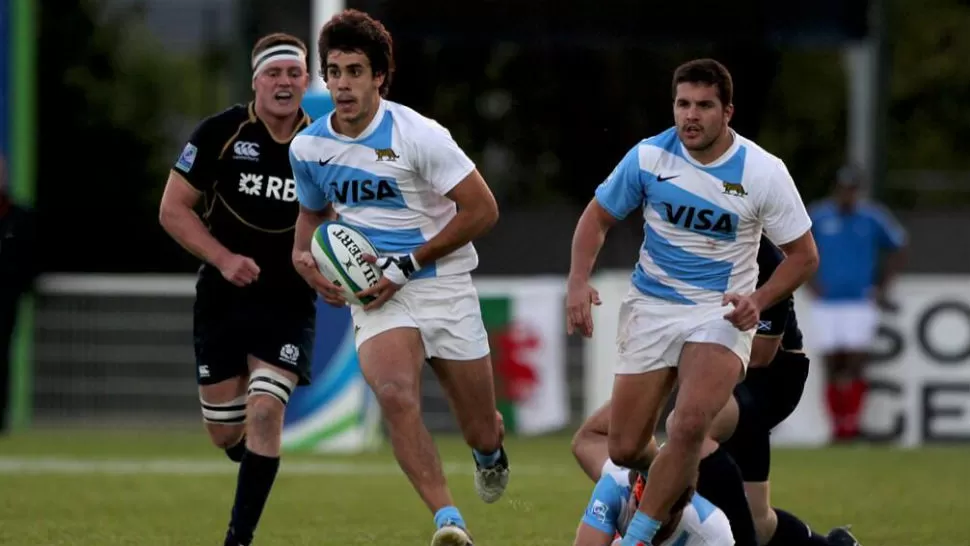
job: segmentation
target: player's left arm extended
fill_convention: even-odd
[[[811,231],[806,231],[803,235],[785,244],[778,246],[785,252],[785,257],[767,281],[753,293],[752,298],[759,309],[766,309],[792,294],[795,290],[809,279],[817,269],[819,261],[818,251]]]
[[[470,173],[449,191],[444,195],[457,204],[457,214],[444,227],[441,231],[412,253],[414,260],[423,267],[451,253],[488,232],[497,222],[499,215],[497,203],[491,191],[477,169],[473,169]]]

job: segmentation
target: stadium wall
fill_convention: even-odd
[[[882,313],[877,341],[874,348],[875,362],[869,367],[870,397],[862,420],[869,440],[911,447],[929,443],[970,442],[970,275],[924,275],[914,274],[901,277],[893,288],[893,298],[899,309]],[[594,310],[595,332],[585,351],[586,377],[585,411],[589,413],[609,397],[612,383],[612,358],[619,303],[629,286],[628,272],[602,274],[596,282],[604,304]],[[772,435],[776,445],[820,445],[828,442],[831,435],[824,405],[821,357],[812,345],[814,327],[810,297],[800,290],[796,295],[796,313],[805,338],[806,352],[813,362],[801,405]]]
[[[198,426],[198,407],[192,370],[191,313],[194,279],[189,276],[136,276],[114,277],[85,275],[44,277],[38,294],[33,412],[38,426],[116,426],[120,424]],[[612,383],[613,346],[618,305],[628,286],[628,271],[599,272],[594,281],[605,303],[594,310],[597,328],[590,342],[564,335],[563,277],[479,277],[478,284],[496,353],[496,368],[504,366],[497,385],[506,415],[519,416],[520,433],[541,434],[575,426],[609,396]],[[970,275],[908,275],[901,277],[893,292],[899,310],[883,313],[874,363],[871,367],[872,393],[864,421],[871,439],[910,447],[929,442],[970,442]],[[809,355],[814,363],[800,408],[775,432],[775,442],[784,445],[818,445],[828,440],[828,427],[823,405],[820,358],[812,346],[813,328],[810,303],[801,291],[795,300]],[[422,382],[425,417],[433,432],[456,432],[446,399],[428,367]],[[360,421],[373,423],[372,414],[362,411]],[[537,384],[540,377],[548,381],[544,387]],[[348,330],[347,322],[334,331]]]

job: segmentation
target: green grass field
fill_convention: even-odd
[[[208,444],[202,433],[39,431],[0,439],[0,546],[186,546],[221,545],[235,482],[234,465]],[[850,522],[864,546],[966,546],[970,540],[970,447],[925,449],[908,451],[869,447],[776,451],[773,461],[773,503],[799,515],[819,531]],[[352,456],[291,456],[284,458],[280,476],[256,536],[256,546],[428,545],[433,528],[431,517],[412,491],[387,449],[379,452]],[[536,439],[511,439],[506,442],[512,462],[512,479],[505,497],[494,505],[484,505],[473,493],[470,454],[456,437],[439,438],[439,445],[456,501],[481,546],[569,545],[592,486],[574,463],[566,435]]]

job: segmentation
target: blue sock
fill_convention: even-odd
[[[456,525],[464,529],[466,525],[458,509],[453,506],[446,506],[435,512],[434,519],[436,529],[439,529],[446,525],[451,524]]]
[[[499,459],[501,454],[501,447],[492,453],[487,455],[473,449],[473,454],[474,458],[479,465],[486,468],[494,466]]]
[[[649,545],[661,526],[661,522],[657,521],[638,511],[628,526],[627,531],[622,540],[621,546],[638,546],[638,543]]]

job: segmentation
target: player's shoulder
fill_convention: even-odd
[[[640,141],[635,147],[639,149],[652,148],[669,152],[674,153],[679,146],[679,136],[678,138],[676,127],[672,126],[664,131],[655,135],[651,136]]]
[[[331,112],[312,121],[295,135],[290,144],[290,151],[291,157],[297,160],[306,160],[313,161],[322,160],[326,157],[333,157],[357,146],[360,142],[335,134],[330,123]]]
[[[422,142],[428,139],[444,138],[452,139],[451,132],[443,125],[436,120],[417,111],[410,107],[393,101],[385,100],[387,114],[391,116],[398,138],[411,142]]]
[[[219,132],[230,131],[230,134],[235,132],[241,124],[249,122],[255,121],[255,115],[251,110],[250,105],[238,103],[204,118],[198,125],[198,130],[205,130],[208,132]]]
[[[747,138],[735,132],[735,136],[739,142],[739,151],[743,150],[745,161],[744,174],[747,179],[773,178],[777,176],[782,172],[787,173],[787,167],[782,159],[774,154],[768,151],[751,139]]]
[[[665,153],[675,153],[678,141],[675,128],[671,128],[663,132],[640,140],[628,148],[620,164],[628,168],[636,165],[640,170],[652,171],[657,163],[662,159]]]

